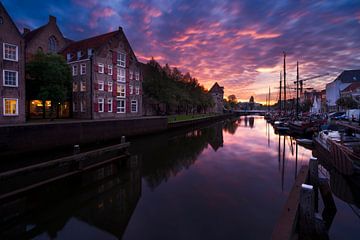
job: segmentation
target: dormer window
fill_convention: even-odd
[[[77,53],[77,58],[78,60],[81,59],[82,55],[82,53],[83,52],[79,51]]]
[[[48,48],[49,52],[54,53],[58,52],[57,51],[57,41],[55,37],[56,36],[51,36],[48,41]]]
[[[71,59],[72,58],[71,53],[67,53],[67,61],[70,61]]]
[[[93,49],[89,48],[87,51],[88,57],[92,56],[93,54]]]

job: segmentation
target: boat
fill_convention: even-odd
[[[360,140],[358,137],[350,135],[345,135],[338,131],[324,130],[319,133],[319,135],[314,138],[314,142],[316,150],[320,158],[323,158],[323,160],[329,162],[334,168],[338,170],[341,174],[348,175],[360,174]]]
[[[313,141],[312,139],[300,138],[301,139],[296,139],[296,142],[300,145],[308,149],[313,149]]]

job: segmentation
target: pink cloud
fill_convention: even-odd
[[[116,13],[113,9],[109,7],[106,7],[99,10],[94,10],[91,14],[91,18],[89,23],[89,27],[93,29],[97,27],[98,21],[102,18],[107,18],[112,16],[116,14]]]

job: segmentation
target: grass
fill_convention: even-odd
[[[180,115],[174,115],[168,116],[168,123],[173,123],[183,121],[188,121],[198,119],[206,118],[208,117],[218,115],[216,114],[210,113],[212,114],[197,114],[191,115],[193,114],[185,115],[186,114]]]

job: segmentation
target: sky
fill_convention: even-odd
[[[299,61],[300,71],[300,79],[328,73],[327,76],[307,81],[305,87],[321,90],[325,88],[325,84],[335,79],[343,70],[360,69],[360,0],[315,1],[311,0],[282,0],[276,1],[244,0],[240,1],[222,0],[134,0],[1,0],[20,30],[24,27],[35,28],[47,23],[49,14],[56,16],[58,25],[65,36],[75,41],[118,29],[122,27],[139,61],[147,62],[152,56],[162,64],[168,63],[170,66],[179,68],[183,73],[188,72],[208,89],[216,82],[225,87],[225,97],[233,93],[240,101],[248,101],[251,95],[258,102],[264,102],[270,86],[272,102],[278,99],[279,74],[283,67],[283,51],[287,54],[286,61],[287,83],[288,87],[295,87],[293,82],[296,78],[296,62]],[[288,91],[288,96],[295,96],[294,92]]]

